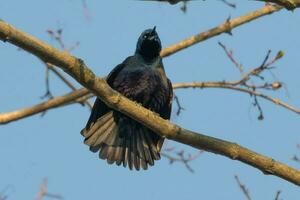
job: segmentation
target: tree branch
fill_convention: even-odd
[[[181,50],[197,43],[218,35],[222,33],[230,31],[233,28],[244,23],[248,22],[257,18],[274,12],[279,10],[281,8],[268,5],[263,8],[245,15],[241,17],[238,17],[232,20],[228,20],[227,22],[207,31],[198,34],[182,41],[177,44],[173,45],[162,50],[161,56],[168,56],[173,54]],[[235,86],[239,83],[242,81],[238,81],[234,84],[233,82],[228,86],[222,82],[201,82],[185,83],[181,84],[183,88],[190,87],[198,87],[203,88],[210,87],[230,89],[248,93],[252,95],[257,95],[272,102],[282,106],[297,113],[300,113],[297,109],[277,99],[274,99],[263,94],[262,94],[242,88],[238,88],[231,86],[234,85]],[[0,124],[6,123],[20,119],[37,113],[42,112],[48,109],[61,106],[61,105],[44,102],[41,110],[39,105],[28,108],[7,113],[0,114]],[[75,101],[77,97],[75,94],[71,93],[70,94],[59,97],[64,105]],[[64,51],[66,51],[65,46],[62,42],[60,37],[58,37],[58,41],[61,45]],[[53,31],[49,29],[48,32],[52,37],[56,38]],[[181,88],[177,84],[176,88]],[[80,98],[84,96],[77,95]],[[198,38],[197,41],[193,39]],[[232,26],[228,26],[229,23]],[[79,102],[83,102],[81,99]],[[54,100],[50,102],[55,102]]]
[[[260,1],[270,3],[274,3],[280,6],[282,6],[289,10],[292,10],[298,7],[300,7],[300,0],[254,0],[256,1]],[[186,2],[189,0],[142,0],[145,1],[154,1],[163,2],[167,2],[173,5],[178,3],[181,2]]]
[[[289,10],[293,10],[298,7],[300,7],[300,0],[255,0],[257,1],[261,1],[265,2],[274,3],[278,5],[282,6]]]
[[[274,103],[298,114],[300,114],[300,110],[280,100],[255,91],[244,88],[243,88],[236,86],[230,84],[232,83],[226,82],[193,82],[189,83],[181,83],[173,84],[173,87],[176,88],[220,88],[234,90],[250,94],[251,95],[260,97],[266,100],[270,101]]]
[[[48,69],[49,69],[61,79],[72,91],[76,91],[77,90],[75,86],[69,81],[56,69],[49,63],[45,63],[43,62]],[[88,100],[83,100],[85,101],[80,102],[83,106],[84,104],[86,105],[91,109],[92,109],[92,105],[91,104]]]
[[[109,87],[105,80],[97,76],[85,65],[83,61],[65,52],[62,52],[39,40],[25,33],[2,21],[0,21],[0,38],[2,41],[11,43],[29,52],[42,59],[43,61],[48,62],[61,68],[85,87],[87,88],[95,94],[110,107],[118,111],[119,111],[149,128],[158,134],[169,139],[200,149],[210,152],[226,156],[226,157],[246,163],[260,170],[264,173],[274,175],[300,186],[300,171],[288,166],[273,159],[259,154],[245,148],[234,143],[208,136],[184,129],[163,119],[156,114],[136,103],[126,98]]]
[[[162,50],[161,55],[162,57],[166,57],[171,55],[179,51],[189,47],[203,41],[215,36],[219,35],[223,33],[227,33],[231,34],[232,29],[239,26],[244,24],[261,17],[267,15],[271,14],[278,11],[282,9],[283,8],[279,6],[267,5],[262,8],[244,15],[231,20],[229,19],[227,20],[222,24],[206,31],[195,35],[189,38],[183,40]]]
[[[71,103],[84,102],[84,100],[92,97],[93,95],[91,92],[84,88],[72,92],[64,95],[56,97],[44,102],[33,106],[28,108],[25,108],[10,112],[0,113],[0,124],[4,124],[37,114],[41,112],[47,111],[47,110],[71,104]],[[192,82],[188,83],[179,83],[173,84],[173,89],[198,88],[202,89],[209,88],[219,88],[238,91],[240,92],[247,93],[251,95],[260,97],[264,99],[272,102],[289,110],[298,114],[300,114],[300,110],[278,99],[273,98],[264,94],[249,89],[243,88],[234,85],[232,84],[236,82]],[[272,84],[276,84],[276,82]]]
[[[66,94],[62,96],[56,97],[44,102],[28,108],[21,109],[14,111],[0,114],[0,124],[4,124],[27,117],[31,116],[35,114],[49,110],[69,103],[72,102],[81,97],[88,94],[89,92],[87,89],[83,88],[70,93]]]

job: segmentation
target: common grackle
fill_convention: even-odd
[[[115,163],[119,165],[127,166],[131,169],[135,168],[137,171],[141,168],[146,170],[148,165],[153,166],[155,160],[160,160],[160,151],[164,141],[164,138],[132,119],[123,114],[108,107],[101,99],[97,98],[95,102],[90,116],[85,128],[80,132],[85,138],[84,143],[87,144],[92,152],[99,152],[100,159],[106,159],[109,164]],[[171,82],[166,76],[161,58],[159,54],[161,50],[161,43],[154,26],[154,28],[145,30],[140,36],[137,43],[135,54],[127,58],[113,69],[107,77],[107,83],[115,90],[119,92],[128,98],[137,102],[146,108],[158,113],[163,119],[170,119],[173,93]]]

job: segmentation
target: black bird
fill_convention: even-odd
[[[92,152],[99,152],[100,159],[106,159],[109,164],[115,163],[119,165],[127,166],[131,169],[139,170],[140,168],[147,169],[148,165],[153,166],[155,160],[160,160],[160,151],[164,141],[164,138],[132,119],[123,114],[108,107],[101,99],[97,98],[95,102],[89,119],[85,128],[80,132],[85,138],[84,143],[87,144]],[[128,98],[137,102],[146,108],[158,113],[163,119],[170,119],[173,93],[171,82],[166,76],[160,55],[161,47],[161,43],[154,26],[154,28],[145,30],[140,36],[137,43],[135,54],[127,58],[113,69],[107,77],[107,83],[115,90],[119,92]]]

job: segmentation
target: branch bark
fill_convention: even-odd
[[[25,33],[2,21],[0,23],[0,40],[11,43],[33,54],[43,60],[59,67],[95,94],[109,106],[136,120],[162,136],[172,140],[214,153],[226,156],[226,157],[246,163],[260,170],[264,173],[274,175],[300,186],[300,171],[276,161],[271,158],[261,155],[245,148],[234,143],[190,131],[173,124],[168,121],[163,119],[156,114],[146,109],[135,102],[131,101],[115,91],[111,89],[104,79],[95,76],[95,74],[85,65],[83,61],[65,52],[60,51],[41,41]]]
[[[257,1],[261,1],[270,3],[274,3],[280,6],[282,6],[289,10],[293,10],[298,7],[300,7],[300,0],[255,0]]]
[[[83,88],[61,96],[55,97],[42,103],[35,105],[31,107],[21,109],[14,111],[4,113],[0,113],[0,124],[6,124],[18,120],[40,113],[48,110],[66,105],[72,103],[83,102],[78,100],[82,98],[85,100],[91,97],[92,93],[86,89]],[[273,98],[262,93],[244,88],[235,86],[235,82],[191,82],[189,83],[179,83],[173,84],[173,89],[197,88],[203,89],[208,88],[219,88],[224,89],[233,90],[257,96],[274,103],[275,104],[285,108],[297,114],[300,114],[300,110],[278,99]]]
[[[298,7],[300,7],[300,0],[257,0],[255,1],[260,1],[270,3],[274,3],[280,6],[282,6],[289,10],[292,10]],[[143,0],[146,1],[154,1],[163,2],[167,2],[173,5],[178,3],[181,2],[186,2],[190,0]]]
[[[79,98],[90,93],[87,89],[83,88],[67,94],[65,94],[65,95],[53,98],[47,101],[28,108],[21,109],[14,111],[0,114],[0,124],[4,124],[27,117],[58,107],[69,103],[74,101]]]
[[[284,102],[279,99],[273,98],[262,93],[244,88],[235,86],[230,83],[229,84],[225,82],[192,82],[190,83],[178,83],[173,85],[174,88],[220,88],[234,90],[250,94],[251,95],[257,96],[269,101],[273,102],[275,104],[283,107],[297,114],[300,114],[300,110]]]
[[[195,35],[176,44],[170,46],[162,50],[161,55],[163,57],[169,56],[179,51],[218,35],[223,33],[230,32],[234,28],[263,16],[273,13],[280,10],[280,8],[275,6],[266,6],[262,8],[253,12],[251,12],[243,16],[230,20],[228,20],[224,23],[209,30]],[[5,113],[0,114],[0,124],[6,123],[26,117],[38,113],[37,110],[43,111],[56,107],[60,105],[45,102],[42,110],[39,105],[24,109],[18,110],[22,112],[16,111]],[[196,84],[199,86],[193,86],[194,82],[190,87],[199,87],[203,88],[208,87],[219,87],[220,82],[202,82]],[[270,99],[271,97],[264,99],[270,100],[275,103],[279,105],[283,106],[295,112],[297,109],[279,100]],[[74,101],[77,99],[71,98],[67,95],[61,98],[69,98],[69,103]],[[243,88],[239,91],[246,92]],[[226,88],[231,89],[240,90],[234,88]],[[31,109],[32,114],[29,112]],[[74,93],[70,93],[71,96]]]
[[[253,12],[251,12],[243,16],[238,17],[232,20],[228,19],[222,24],[206,31],[195,35],[189,38],[183,40],[162,50],[161,55],[162,57],[166,57],[171,55],[179,51],[189,47],[203,41],[215,36],[225,33],[231,34],[232,29],[249,22],[259,18],[263,16],[271,14],[278,11],[282,9],[283,8],[279,6],[275,6],[269,5],[261,8]]]

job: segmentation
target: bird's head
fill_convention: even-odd
[[[146,61],[150,61],[154,59],[159,56],[161,49],[161,42],[158,35],[156,31],[156,27],[152,28],[154,29],[148,29],[143,32],[140,36],[137,43],[136,53],[140,54]]]

